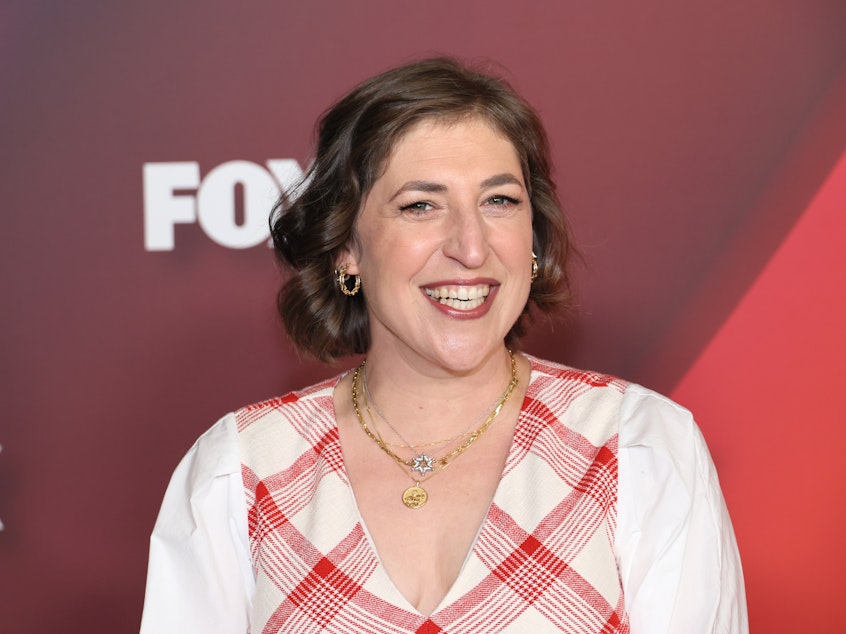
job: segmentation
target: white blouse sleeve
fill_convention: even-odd
[[[151,539],[148,574],[140,634],[248,634],[254,579],[249,550],[245,501],[234,416],[228,415],[201,436],[176,469],[169,484]]]
[[[748,629],[743,577],[736,541],[714,467],[704,440],[689,411],[662,396],[634,384],[627,389],[622,408],[619,435],[619,475],[617,553],[632,634],[698,634],[702,633],[745,634]]]

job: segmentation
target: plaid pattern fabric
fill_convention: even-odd
[[[576,634],[629,632],[613,545],[616,526],[618,412],[625,384],[613,377],[576,370],[531,358],[532,375],[501,482],[475,544],[452,589],[433,615],[421,617],[397,591],[379,562],[363,526],[345,473],[331,401],[337,378],[287,396],[242,409],[236,413],[247,500],[251,551],[257,579],[253,608],[253,632],[418,633],[570,632]]]

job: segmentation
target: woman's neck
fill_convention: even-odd
[[[501,397],[512,379],[512,365],[510,353],[503,347],[495,350],[472,370],[456,372],[419,359],[411,363],[401,355],[380,354],[377,350],[368,354],[365,370],[369,397],[386,419],[404,435],[415,436],[414,440],[425,441],[436,436],[449,436],[491,408]],[[521,383],[528,380],[527,364],[524,357],[515,358]]]

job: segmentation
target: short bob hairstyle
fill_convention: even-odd
[[[537,113],[504,80],[467,67],[452,58],[436,58],[415,62],[387,71],[360,84],[328,110],[318,122],[316,156],[299,189],[290,199],[283,193],[270,214],[271,231],[277,258],[292,272],[278,294],[278,309],[290,337],[299,349],[327,363],[345,355],[366,353],[371,343],[367,307],[367,280],[362,280],[361,291],[353,298],[340,293],[335,272],[339,250],[355,239],[354,224],[366,196],[383,171],[394,147],[412,127],[424,120],[441,120],[449,123],[470,117],[480,117],[511,141],[518,154],[532,209],[533,247],[539,261],[539,274],[532,284],[528,302],[504,341],[513,347],[524,332],[531,302],[545,314],[569,306],[571,296],[567,264],[572,249],[570,234],[552,182],[548,140]]]

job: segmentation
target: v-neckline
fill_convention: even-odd
[[[478,545],[486,529],[491,524],[491,508],[503,494],[501,493],[503,480],[517,459],[515,439],[526,424],[524,406],[527,398],[531,397],[533,384],[537,374],[534,360],[528,355],[523,355],[529,363],[529,377],[505,460],[496,487],[474,537],[467,550],[457,575],[444,595],[430,614],[424,614],[417,609],[394,582],[380,556],[378,549],[361,512],[347,469],[347,462],[341,443],[334,398],[334,391],[348,373],[338,376],[332,387],[331,410],[331,421],[335,429],[340,459],[338,471],[346,487],[348,500],[367,543],[369,554],[375,564],[373,574],[379,574],[383,577],[385,584],[393,596],[389,599],[391,603],[424,619],[429,619],[451,605],[468,591],[459,589],[469,561],[476,551]],[[386,601],[388,597],[379,597]]]

